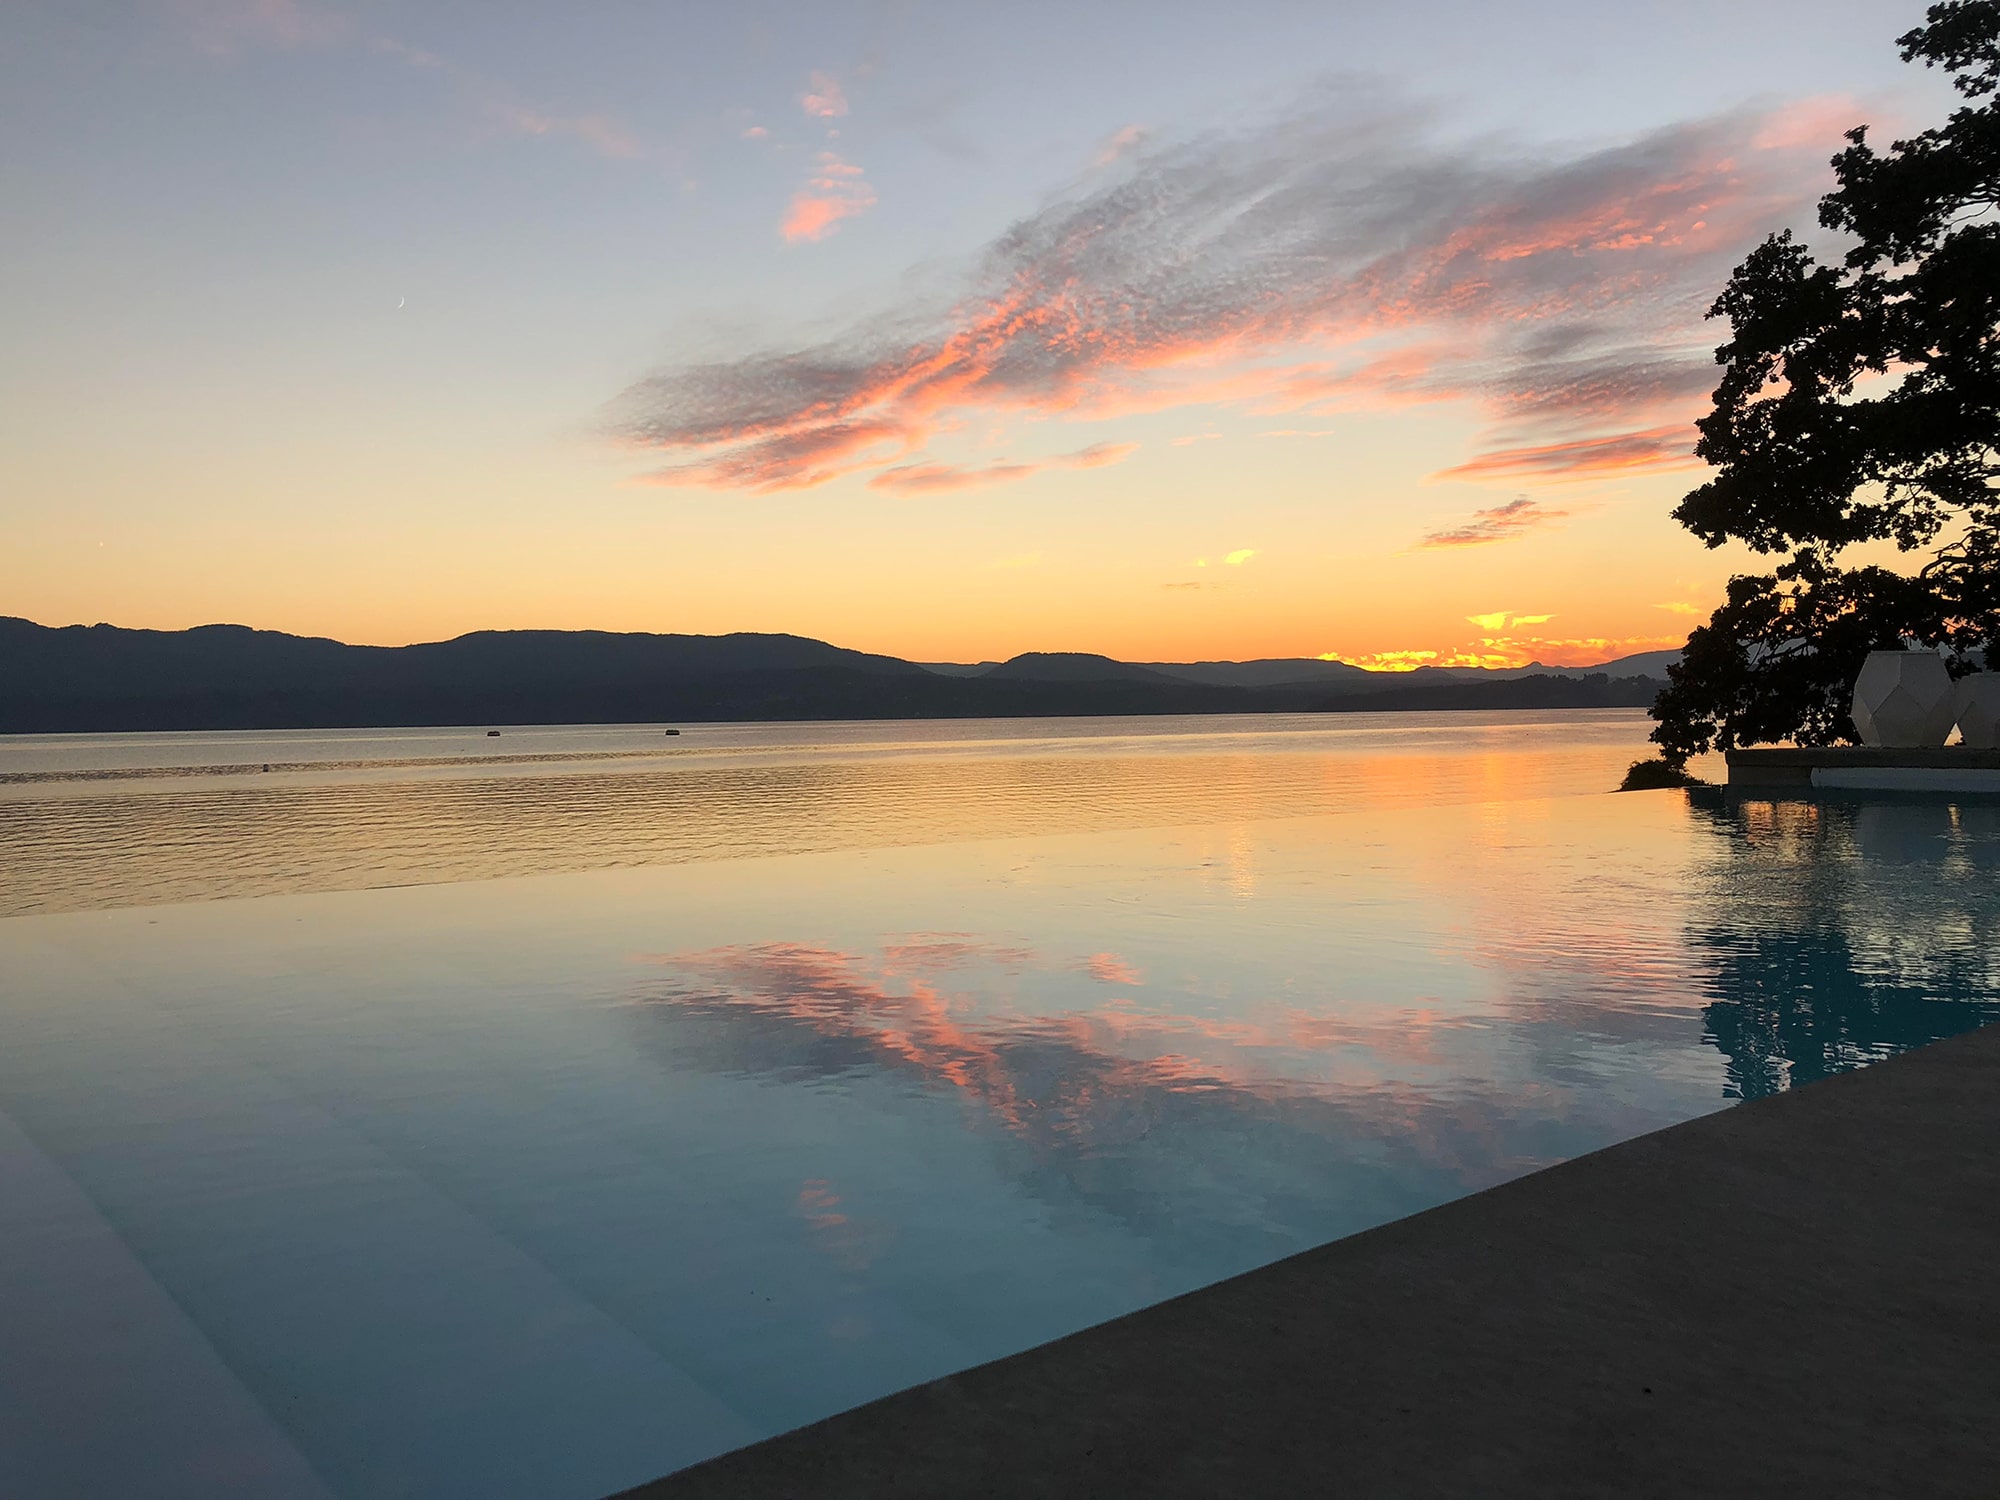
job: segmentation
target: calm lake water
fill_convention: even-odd
[[[647,727],[0,738],[0,1472],[19,1495],[463,1497],[590,1500],[708,1455],[1681,1119],[1886,1056],[2000,1016],[2000,804],[1932,801],[1808,804],[1604,792],[1644,749],[1644,717],[1617,712],[841,725]]]

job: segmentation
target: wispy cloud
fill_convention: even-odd
[[[467,112],[482,122],[492,133],[520,138],[555,138],[572,140],[601,155],[620,160],[635,160],[650,154],[637,135],[607,113],[598,110],[572,114],[523,104],[510,86],[435,53],[382,35],[368,38],[367,49],[407,67],[437,75],[457,94]]]
[[[885,469],[869,479],[870,487],[903,494],[941,493],[1022,479],[1049,469],[1088,469],[1119,463],[1137,449],[1137,443],[1102,443],[1056,457],[1027,462],[1003,462],[980,466],[958,466],[942,463],[909,464]]]
[[[1223,560],[1225,565],[1232,566],[1243,566],[1258,554],[1258,549],[1238,549],[1227,554]]]
[[[825,119],[842,117],[848,113],[848,102],[838,81],[826,72],[815,71],[810,76],[808,89],[799,97],[800,108],[809,116]]]
[[[178,17],[195,45],[216,55],[231,56],[252,49],[290,51],[311,48],[341,48],[365,52],[438,79],[482,134],[492,137],[569,139],[612,159],[637,159],[653,155],[635,133],[604,111],[565,112],[526,103],[507,84],[441,55],[385,35],[365,33],[344,13],[296,0],[167,0],[169,12]]]
[[[288,50],[330,45],[349,39],[352,23],[340,13],[296,0],[169,0],[168,9],[197,47],[216,55],[229,55],[243,48],[260,47]]]
[[[1134,151],[1146,141],[1151,133],[1143,127],[1135,124],[1123,127],[1106,139],[1094,158],[1094,164],[1099,167],[1108,166]]]
[[[788,242],[817,241],[832,233],[842,220],[864,213],[879,201],[861,168],[830,151],[822,151],[817,158],[814,174],[790,201],[780,232]]]
[[[1630,471],[1698,468],[1700,462],[1694,456],[1695,432],[1691,422],[1585,439],[1498,450],[1433,475],[1432,479],[1519,480],[1524,478],[1589,479]]]
[[[1512,539],[1538,527],[1566,517],[1567,511],[1545,507],[1530,497],[1520,496],[1500,506],[1476,511],[1471,519],[1462,524],[1428,533],[1418,544],[1419,549],[1457,548],[1490,544]]]
[[[856,468],[855,431],[891,433],[900,452],[919,452],[935,432],[975,414],[1094,419],[1201,403],[1314,414],[1374,405],[1462,400],[1486,418],[1490,451],[1445,473],[1451,478],[1553,477],[1685,463],[1684,425],[1712,381],[1704,307],[1746,245],[1805,206],[1821,184],[1826,146],[1755,145],[1774,116],[1740,112],[1672,127],[1605,150],[1543,153],[1445,142],[1435,121],[1412,109],[1321,104],[1256,129],[1146,150],[1118,178],[1083,187],[1012,226],[983,251],[952,303],[860,320],[826,341],[667,368],[632,386],[612,407],[613,428],[629,442],[677,459],[666,480],[770,490],[815,485]]]
[[[644,149],[636,136],[607,114],[557,115],[513,105],[499,112],[516,133],[525,136],[566,137],[577,141],[605,156],[620,159],[636,159],[644,154]]]

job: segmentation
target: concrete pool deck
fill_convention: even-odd
[[[2000,1025],[1800,1089],[1674,1126],[746,1448],[627,1492],[631,1497],[1251,1495],[1479,1496],[1980,1495],[2000,1494]]]

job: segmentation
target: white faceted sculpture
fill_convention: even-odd
[[[1851,713],[1864,745],[1894,748],[1921,748],[1942,747],[1956,718],[1954,687],[1942,657],[1933,651],[1872,651],[1857,676]]]
[[[2000,672],[1976,673],[1961,679],[1956,684],[1956,717],[1963,744],[1969,748],[2000,749]]]

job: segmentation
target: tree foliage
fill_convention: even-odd
[[[1914,641],[1946,651],[1956,672],[1969,670],[2000,632],[2000,194],[2000,0],[1952,0],[1929,7],[1925,23],[1899,39],[1903,59],[1946,69],[1965,100],[1943,125],[1877,152],[1860,126],[1833,162],[1838,187],[1820,202],[1820,224],[1852,240],[1842,265],[1822,265],[1789,231],[1771,236],[1738,267],[1710,312],[1733,331],[1715,356],[1724,370],[1696,450],[1717,472],[1682,501],[1674,517],[1712,548],[1732,540],[1780,560],[1769,574],[1732,577],[1724,604],[1693,634],[1654,710],[1654,739],[1673,763],[1705,750],[1786,739],[1813,745],[1854,739],[1847,694],[1866,652]],[[1910,557],[1910,569],[1842,565],[1846,551],[1883,543]]]

